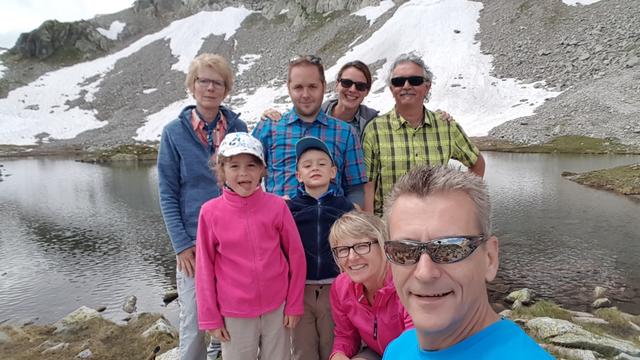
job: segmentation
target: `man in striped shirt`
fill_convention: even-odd
[[[485,162],[477,147],[472,144],[458,123],[444,120],[437,114],[425,108],[424,102],[428,97],[433,75],[420,57],[413,53],[400,55],[393,63],[388,82],[395,101],[395,106],[393,110],[372,120],[366,127],[363,134],[363,148],[369,183],[365,185],[365,210],[381,216],[383,212],[384,198],[390,191],[399,178],[417,165],[443,165],[448,163],[450,159],[456,159],[468,167],[470,171],[482,177],[485,169]]]
[[[314,136],[325,142],[331,152],[338,171],[333,185],[338,195],[346,195],[352,202],[362,206],[364,198],[364,185],[367,181],[362,149],[355,130],[346,122],[332,118],[320,110],[326,86],[323,67],[318,57],[310,55],[296,57],[289,62],[288,77],[288,89],[294,108],[283,114],[281,120],[262,119],[253,130],[253,136],[259,139],[263,144],[267,166],[267,175],[265,179],[266,191],[291,198],[295,196],[299,184],[296,175],[296,163],[295,146],[298,140],[307,136]]]

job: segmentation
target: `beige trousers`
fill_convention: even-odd
[[[331,314],[330,295],[331,284],[324,285],[305,285],[304,296],[304,313],[299,323],[293,331],[293,356],[294,360],[327,360],[331,354],[333,343],[333,330],[334,326]]]
[[[236,318],[224,317],[225,325],[231,339],[229,342],[222,342],[222,358],[225,360],[254,360],[258,359],[265,360],[291,360],[291,337],[290,330],[283,326],[284,316],[283,312],[284,304],[277,309],[271,312],[255,318]]]

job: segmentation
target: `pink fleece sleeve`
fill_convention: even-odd
[[[207,214],[204,207],[199,216],[197,233],[196,248],[196,269],[195,273],[196,295],[198,318],[199,328],[202,330],[211,330],[225,327],[224,323],[217,304],[216,278],[214,268],[216,257],[216,250],[217,240],[214,233],[210,228],[207,222]]]
[[[361,342],[361,338],[357,330],[350,320],[348,314],[343,310],[343,305],[338,292],[340,277],[338,277],[331,287],[330,296],[331,308],[331,312],[334,322],[334,339],[332,352],[329,358],[330,360],[336,353],[340,352],[350,358],[354,356],[357,352]]]
[[[280,238],[281,244],[289,263],[289,280],[288,289],[284,311],[285,315],[301,316],[304,312],[304,289],[306,277],[306,262],[304,250],[298,230],[292,215],[285,202],[282,200],[282,225],[280,233]]]

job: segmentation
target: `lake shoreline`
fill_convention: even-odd
[[[74,157],[76,161],[90,163],[102,163],[135,162],[140,161],[149,162],[157,160],[158,143],[139,144],[119,145],[111,148],[87,149],[76,146],[57,146],[50,144],[30,146],[0,145],[0,159],[4,159],[31,157]],[[513,153],[580,154],[594,154],[636,155],[640,153],[640,146],[626,145],[611,140],[577,136],[568,136],[558,137],[545,144],[519,144],[487,136],[470,138],[482,152],[487,151]],[[625,172],[626,176],[620,177],[621,169],[613,168],[592,171],[588,173],[580,174],[564,172],[562,176],[572,181],[601,190],[613,191],[636,201],[640,201],[640,184],[635,184],[640,176],[640,172],[632,169]]]
[[[7,355],[7,359],[23,360],[40,358],[45,355],[48,359],[87,358],[114,359],[149,359],[172,360],[177,359],[178,330],[160,314],[133,311],[125,324],[118,324],[102,317],[99,311],[83,306],[55,322],[48,324],[0,325],[0,352]],[[575,357],[571,355],[576,351],[600,358],[617,359],[640,354],[640,316],[622,312],[612,306],[606,297],[606,288],[596,287],[592,296],[595,300],[587,312],[566,309],[550,301],[536,299],[534,292],[527,288],[517,290],[501,297],[502,302],[509,305],[505,307],[494,305],[494,310],[504,317],[513,320],[549,352],[559,358],[589,359],[593,357]],[[572,341],[566,342],[567,334],[574,337]]]

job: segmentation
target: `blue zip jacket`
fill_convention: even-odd
[[[198,216],[203,203],[221,194],[215,174],[209,167],[208,162],[213,151],[204,146],[197,136],[191,125],[191,114],[195,106],[191,105],[183,109],[178,118],[168,123],[163,129],[157,161],[160,205],[165,224],[173,247],[177,254],[191,247],[195,246]],[[225,107],[219,106],[227,121],[227,132],[247,132],[247,125],[239,118],[239,114],[234,113]]]
[[[305,252],[307,267],[307,280],[321,280],[334,278],[339,274],[339,270],[333,258],[328,238],[331,226],[343,214],[354,209],[353,205],[346,196],[335,196],[335,190],[331,189],[317,199],[306,193],[302,184],[301,184],[295,197],[286,201],[297,225]]]

